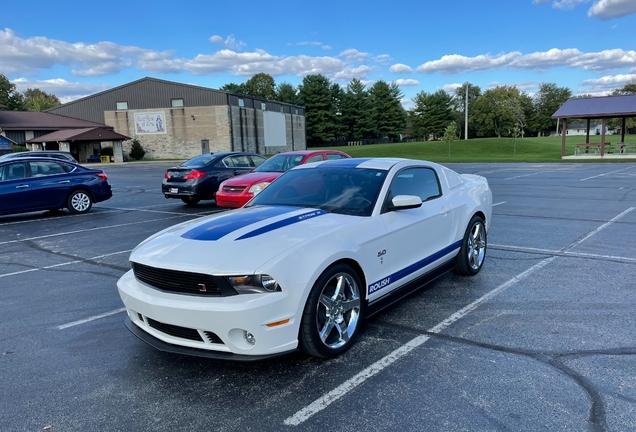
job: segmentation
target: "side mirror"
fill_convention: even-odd
[[[393,198],[391,204],[388,208],[389,211],[403,210],[417,208],[421,207],[422,201],[419,196],[411,195],[398,195]]]

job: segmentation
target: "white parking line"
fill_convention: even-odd
[[[10,244],[23,242],[33,240],[37,240],[54,237],[100,230],[115,228],[132,225],[148,223],[158,221],[163,221],[177,218],[185,216],[192,216],[190,213],[182,215],[158,219],[155,219],[140,221],[126,223],[113,225],[98,227],[58,233],[49,235],[32,237],[15,240],[0,242],[0,245]]]
[[[134,211],[165,214],[184,215],[192,215],[196,216],[198,214],[206,214],[212,212],[216,212],[221,211],[223,210],[217,210],[205,212],[198,213],[196,214],[180,212],[167,211],[155,210],[139,208],[124,208],[112,207],[108,207],[108,208],[113,210],[130,211]]]
[[[492,204],[492,208],[493,207],[507,203],[504,201],[503,202],[499,202],[499,203]]]
[[[131,252],[132,248],[128,250],[120,251],[101,255],[86,259],[77,260],[36,268],[9,273],[4,274],[0,274],[0,278],[16,275],[23,274],[36,271],[50,269],[69,265],[88,261],[92,261],[103,258],[115,255]]]
[[[538,248],[524,247],[508,245],[493,244],[491,243],[488,247],[498,250],[517,252],[539,253],[552,255],[576,257],[580,258],[605,259],[618,260],[630,263],[636,263],[636,258],[632,258],[619,256],[584,253],[567,251],[563,252],[556,250]]]
[[[613,171],[606,173],[597,175],[582,179],[579,181],[585,181],[591,179],[600,177],[615,173],[627,170],[632,168],[635,166],[632,166],[618,170]]]
[[[66,324],[57,327],[61,330],[68,328],[86,323],[122,312],[126,310],[126,308],[121,308],[116,310],[115,310],[98,315]]]
[[[550,171],[543,171],[535,173],[521,175],[508,178],[504,178],[504,180],[509,180],[524,177],[532,176],[546,173],[551,172],[555,172],[552,170],[548,170]]]
[[[100,212],[91,212],[82,214],[72,215],[62,215],[54,217],[33,219],[17,221],[2,223],[0,223],[0,226],[4,226],[11,225],[28,223],[35,222],[47,221],[56,220],[63,220],[67,218],[73,218],[92,215],[99,215],[107,213],[114,213],[114,211],[107,211]]]
[[[431,336],[421,335],[416,337],[368,367],[333,390],[327,393],[290,417],[284,420],[284,424],[290,426],[297,426],[304,422],[317,413],[325,409],[332,403],[341,398],[361,384],[429,340]],[[489,292],[465,307],[456,312],[429,330],[428,333],[438,333],[465,316],[479,306],[555,260],[558,256],[553,256],[543,260]],[[574,247],[615,222],[635,208],[631,207],[612,219],[561,250],[558,252],[565,252]]]

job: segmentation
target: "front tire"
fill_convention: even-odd
[[[478,274],[483,265],[486,253],[487,245],[487,235],[484,222],[482,218],[478,216],[473,216],[466,230],[462,244],[456,260],[455,272],[464,275],[472,276]]]
[[[361,291],[362,285],[356,272],[349,266],[345,264],[338,264],[328,269],[318,278],[311,291],[304,309],[299,336],[301,348],[308,354],[318,357],[333,358],[343,353],[350,348],[359,332],[364,305],[364,300]]]
[[[92,207],[93,202],[91,197],[89,193],[83,190],[79,190],[72,193],[68,198],[67,203],[67,207],[70,212],[74,214],[80,214],[88,212]]]
[[[200,199],[188,196],[189,197],[182,197],[181,200],[187,205],[195,205],[199,203],[200,201]]]

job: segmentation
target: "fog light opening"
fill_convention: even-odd
[[[244,340],[250,345],[255,345],[256,341],[255,336],[251,333],[247,331],[244,331]]]

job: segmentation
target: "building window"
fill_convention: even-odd
[[[266,111],[267,106],[266,103],[261,103],[261,107],[262,111]]]
[[[284,107],[281,106],[280,108],[280,112],[283,113],[284,111]]]
[[[184,107],[184,103],[183,99],[172,99],[171,101],[171,105],[173,108],[177,108]]]
[[[238,99],[238,103],[239,107],[244,107],[244,100],[242,99]]]
[[[293,110],[295,111],[295,115],[298,115],[299,113],[298,109]]]
[[[116,109],[119,110],[127,110],[128,108],[128,106],[127,102],[117,102],[116,105]]]

